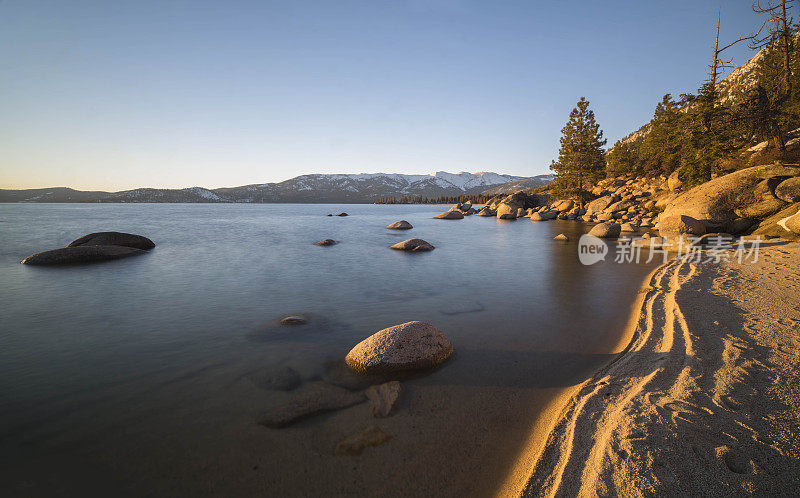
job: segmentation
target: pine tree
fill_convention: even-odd
[[[685,122],[688,139],[683,151],[683,157],[681,169],[681,177],[690,185],[696,185],[710,180],[713,171],[720,161],[730,156],[734,149],[728,128],[724,120],[729,110],[719,100],[716,89],[709,81],[701,88],[697,97],[688,97],[689,110]]]
[[[648,173],[668,175],[680,166],[681,151],[684,145],[684,122],[685,114],[680,111],[681,104],[672,99],[671,94],[666,94],[657,105],[651,123],[651,128],[644,140],[642,146],[642,152],[649,158]]]
[[[606,164],[603,146],[608,142],[603,137],[603,133],[595,119],[594,112],[589,109],[589,101],[582,97],[569,115],[569,119],[562,131],[558,161],[553,161],[550,168],[557,173],[554,182],[555,191],[560,195],[567,195],[577,199],[581,206],[588,197],[588,192],[583,188],[602,178],[604,174]]]

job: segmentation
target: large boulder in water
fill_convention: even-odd
[[[506,204],[501,204],[497,206],[496,215],[497,219],[506,220],[512,220],[517,218],[518,209],[513,207]]]
[[[62,265],[92,263],[124,258],[147,253],[144,250],[130,247],[112,245],[100,246],[77,246],[55,249],[34,254],[24,259],[21,263],[29,265]]]
[[[450,210],[439,214],[433,217],[436,219],[463,219],[464,215],[461,211],[457,210]]]
[[[413,227],[410,223],[405,220],[401,220],[391,224],[386,227],[388,229],[403,230],[412,229]]]
[[[612,238],[619,237],[621,230],[621,226],[614,222],[606,222],[595,225],[589,232],[589,235],[595,236],[599,238]]]
[[[412,239],[408,239],[390,246],[391,249],[398,250],[414,252],[413,251],[419,252],[430,251],[436,248],[429,243],[421,239],[414,238]]]
[[[516,219],[518,211],[521,208],[525,209],[527,196],[522,190],[513,194],[511,194],[503,198],[501,202],[497,205],[496,212],[497,219]]]
[[[477,212],[477,216],[486,217],[492,217],[496,215],[496,213],[491,207],[487,206],[486,206]]]
[[[441,331],[429,323],[420,321],[412,321],[387,328],[375,333],[358,344],[346,355],[345,361],[351,369],[363,374],[377,374],[431,368],[445,361],[453,353],[453,346]]]
[[[553,210],[544,210],[535,212],[530,215],[530,219],[533,221],[545,221],[554,219],[558,216],[558,212]]]
[[[133,234],[117,232],[98,232],[85,235],[71,242],[67,247],[90,246],[106,246],[110,245],[119,246],[131,247],[144,250],[150,250],[156,246],[149,238],[142,236]]]

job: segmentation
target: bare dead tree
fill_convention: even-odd
[[[755,13],[763,15],[765,19],[758,31],[750,37],[750,48],[757,50],[770,46],[776,46],[780,48],[783,61],[783,93],[780,99],[785,100],[790,99],[792,94],[792,79],[791,56],[794,49],[794,42],[792,34],[794,26],[793,19],[789,14],[795,0],[766,0],[763,6],[761,0],[756,0],[752,7]]]
[[[719,37],[721,18],[721,6],[718,11],[718,21],[716,31],[716,35],[714,52],[712,62],[709,66],[710,71],[709,76],[709,82],[712,89],[716,86],[718,71],[734,67],[733,59],[725,60],[720,58],[722,52],[743,41],[751,41],[761,34],[761,28],[757,34],[746,36],[741,36],[734,41],[722,47],[719,46]]]

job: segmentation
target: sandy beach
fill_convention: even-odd
[[[758,261],[693,263],[675,259],[654,271],[644,288],[628,334],[628,347],[620,356],[553,404],[535,429],[548,435],[534,434],[526,452],[521,456],[503,494],[514,494],[522,472],[527,468],[530,476],[520,493],[525,496],[668,495],[788,495],[800,490],[800,391],[798,387],[800,355],[800,305],[796,295],[800,280],[795,270],[800,262],[800,245],[775,238],[762,244]]]

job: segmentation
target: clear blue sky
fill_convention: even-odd
[[[137,187],[229,186],[279,181],[304,173],[491,171],[525,176],[545,173],[557,152],[561,127],[578,98],[586,95],[611,144],[648,120],[663,93],[694,92],[702,82],[712,51],[718,1],[694,0],[567,1],[435,0],[220,1],[0,0],[0,188],[68,187],[113,190]],[[747,0],[723,3],[722,40],[731,40],[759,23]],[[744,46],[731,52],[741,64],[752,54]]]

